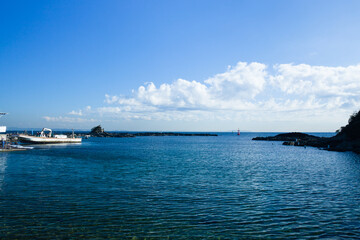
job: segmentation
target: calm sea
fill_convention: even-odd
[[[283,146],[278,142],[250,141],[253,136],[275,135],[263,133],[244,133],[240,136],[220,132],[219,137],[147,137],[125,138],[91,138],[78,145],[39,146],[35,149],[24,152],[0,153],[0,239],[124,239],[128,238],[149,239],[286,239],[328,238],[333,239],[360,238],[360,156],[350,152],[342,153],[325,151],[314,148]]]

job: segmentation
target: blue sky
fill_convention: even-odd
[[[0,121],[9,127],[30,128],[44,127],[88,129],[101,123],[108,130],[228,131],[239,128],[254,131],[334,131],[346,122],[349,115],[360,108],[360,28],[359,1],[134,1],[2,1],[0,11],[0,79],[1,83],[0,110],[10,113]]]

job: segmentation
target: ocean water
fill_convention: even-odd
[[[40,146],[30,151],[0,154],[0,239],[175,239],[303,239],[326,238],[331,239],[360,238],[360,156],[349,152],[341,153],[301,147],[282,146],[280,142],[251,141],[252,137],[270,135],[265,133],[244,133],[240,136],[220,132],[219,137],[147,137],[125,138],[91,138],[78,145],[62,145]]]

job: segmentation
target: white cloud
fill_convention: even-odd
[[[93,122],[97,122],[97,120],[93,119],[78,118],[66,117],[58,116],[60,117],[54,117],[44,116],[43,118],[48,122],[55,122],[72,123],[78,123]]]
[[[111,96],[107,94],[105,94],[105,101],[103,101],[109,104],[113,103],[118,101],[120,99],[116,96]]]
[[[67,114],[70,114],[68,115],[83,116],[85,114],[90,112],[91,110],[91,106],[86,106],[83,110],[79,110],[77,111],[73,110]]]
[[[275,66],[274,69],[277,70],[277,74],[271,78],[272,84],[278,87],[283,91],[289,94],[313,94],[322,97],[348,97],[359,96],[360,92],[360,65],[356,65],[345,67],[312,66],[305,64],[296,65],[290,64],[281,64]]]
[[[209,84],[211,93],[218,98],[228,100],[232,99],[254,97],[263,90],[266,82],[267,73],[266,70],[266,65],[264,64],[254,62],[249,64],[244,62],[240,62],[233,68],[229,67],[225,73],[218,74],[213,77],[206,80],[205,83]]]
[[[253,104],[248,101],[253,98],[262,91],[265,85],[267,76],[266,65],[258,63],[252,63],[248,64],[240,61],[235,67],[229,69],[224,73],[218,74],[202,82],[183,80],[185,79],[179,79],[170,84],[164,83],[157,88],[154,83],[150,82],[144,86],[140,86],[133,96],[128,98],[116,96],[105,95],[105,102],[109,104],[117,103],[123,107],[112,109],[119,113],[126,111],[172,111],[176,110],[180,111],[203,110],[205,111],[210,110],[233,109],[242,110],[253,108]],[[108,109],[100,108],[101,112]]]
[[[72,115],[82,116],[83,114],[81,110],[77,111],[73,110],[67,114]]]
[[[224,73],[217,74],[201,82],[197,81],[189,81],[181,78],[169,83],[164,83],[157,87],[151,82],[145,84],[132,92],[130,96],[113,96],[106,94],[104,102],[108,105],[93,109],[89,106],[81,110],[69,112],[70,115],[85,116],[92,116],[97,113],[102,119],[181,121],[204,121],[208,120],[233,121],[274,121],[295,119],[300,122],[312,119],[323,119],[330,116],[336,116],[340,114],[350,114],[360,107],[360,65],[344,67],[313,66],[305,64],[280,64],[270,67],[260,63],[250,63],[240,62],[233,67],[229,67]],[[44,117],[49,121],[85,121],[84,118]],[[271,68],[272,75],[267,71]]]

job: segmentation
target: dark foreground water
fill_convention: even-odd
[[[145,239],[257,239],[328,238],[333,239],[360,238],[360,156],[355,154],[331,152],[310,148],[283,146],[278,142],[251,141],[251,137],[265,135],[245,133],[240,136],[225,134],[215,137],[171,137],[95,138],[86,140],[80,145],[45,146],[26,152],[0,154],[0,239],[122,239],[130,238]]]

